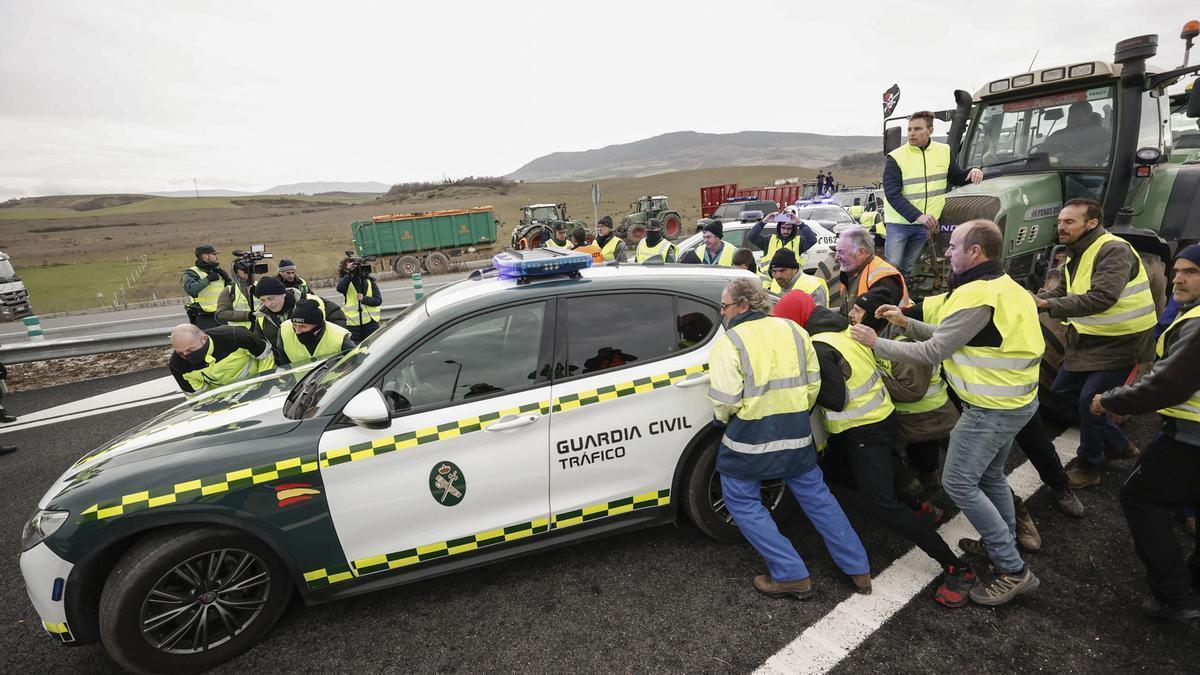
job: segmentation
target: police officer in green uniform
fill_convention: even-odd
[[[168,368],[184,393],[198,393],[258,375],[275,367],[272,347],[262,338],[239,326],[220,326],[204,331],[191,324],[179,324],[171,332],[171,345],[174,352],[170,358]]]
[[[354,348],[355,343],[347,329],[326,321],[323,309],[315,299],[307,299],[297,302],[290,318],[279,326],[279,337],[282,349],[278,356],[279,362],[297,365],[310,361],[322,359]]]
[[[210,243],[195,247],[196,264],[182,272],[181,283],[184,293],[193,300],[186,308],[190,322],[202,329],[215,328],[220,324],[215,315],[221,293],[231,281],[227,272],[219,267],[219,252]]]

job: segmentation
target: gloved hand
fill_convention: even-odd
[[[211,270],[206,277],[209,282],[214,282],[221,278],[216,270]]]

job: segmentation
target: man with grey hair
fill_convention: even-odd
[[[865,550],[836,499],[830,493],[817,462],[809,412],[816,403],[821,384],[821,368],[814,348],[805,330],[790,320],[766,315],[774,303],[755,278],[739,278],[729,283],[723,291],[721,304],[727,332],[715,341],[709,356],[711,379],[709,394],[714,410],[715,424],[725,429],[717,449],[716,469],[719,474],[725,503],[741,532],[767,562],[768,574],[755,576],[752,587],[768,597],[808,598],[814,591],[807,567],[790,541],[781,534],[761,500],[761,481],[783,479],[822,537],[837,565],[848,575],[862,594],[871,592],[870,568]]]
[[[903,276],[894,266],[874,254],[874,236],[861,226],[850,226],[838,234],[835,250],[835,258],[841,269],[837,280],[831,281],[831,286],[838,286],[842,300],[841,307],[830,307],[839,310],[854,324],[862,323],[878,331],[886,322],[875,317],[875,311],[879,306],[892,305],[903,307],[911,305]],[[830,288],[831,297],[838,296],[838,292]]]

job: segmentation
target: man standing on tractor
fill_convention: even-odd
[[[663,224],[657,219],[650,219],[646,224],[646,237],[638,244],[635,254],[635,262],[642,263],[655,257],[665,263],[676,262],[676,246],[663,237]]]
[[[736,247],[723,240],[723,223],[718,220],[707,223],[703,228],[702,233],[703,242],[693,250],[703,264],[731,267],[733,262],[733,258]]]
[[[887,231],[885,254],[887,261],[899,269],[906,279],[910,276],[926,240],[937,230],[948,187],[982,182],[983,171],[975,167],[965,172],[952,162],[949,145],[931,140],[934,115],[926,110],[911,115],[908,122],[908,143],[892,151],[886,158],[883,179],[884,192],[886,197],[884,219]]]
[[[1154,331],[1157,319],[1147,274],[1138,254],[1128,242],[1108,232],[1101,224],[1103,216],[1100,206],[1093,199],[1069,199],[1060,211],[1057,227],[1059,242],[1067,246],[1068,259],[1064,269],[1064,282],[1051,290],[1040,291],[1035,301],[1040,311],[1068,322],[1064,360],[1052,387],[1054,392],[1076,402],[1080,417],[1080,443],[1076,457],[1068,464],[1067,475],[1072,489],[1098,485],[1101,480],[1100,469],[1107,453],[1122,458],[1136,457],[1139,451],[1108,416],[1090,413],[1091,402],[1095,395],[1124,384],[1136,364],[1153,360]]]
[[[613,233],[613,222],[610,216],[604,215],[597,222],[595,243],[600,247],[604,262],[613,261],[624,262],[626,255],[626,246],[624,240]]]

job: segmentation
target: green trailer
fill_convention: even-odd
[[[489,257],[495,250],[498,223],[491,206],[474,208],[420,213],[381,215],[369,220],[353,222],[352,229],[355,251],[358,256],[373,256],[404,278],[416,273],[441,274],[449,271],[452,264]]]

